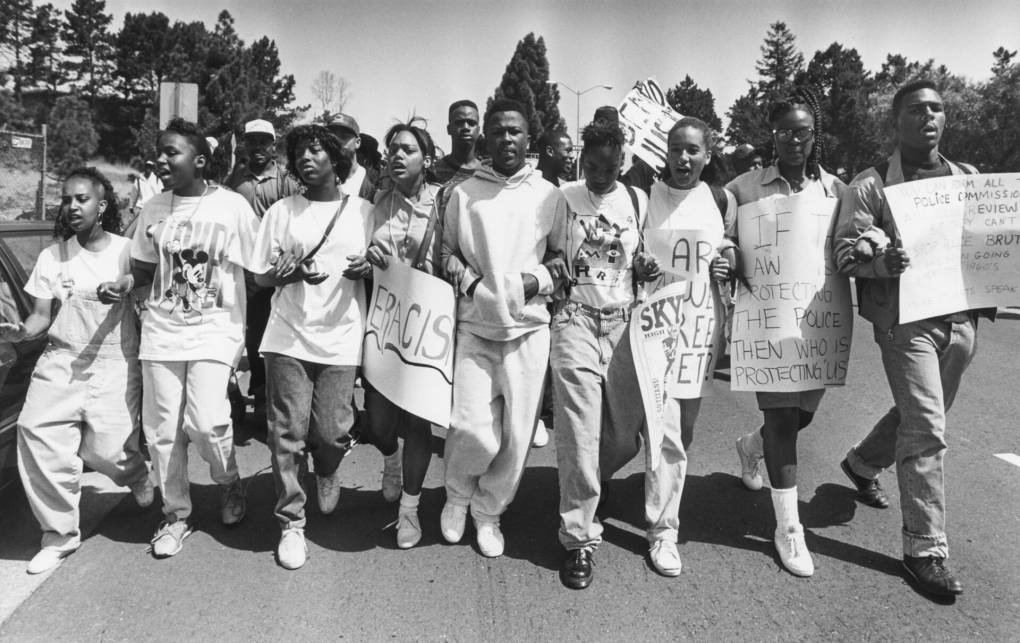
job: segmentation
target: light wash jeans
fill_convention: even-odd
[[[307,498],[300,476],[301,466],[311,455],[316,475],[325,476],[335,473],[348,450],[354,415],[351,403],[357,371],[357,366],[324,365],[270,352],[263,354],[266,366],[267,420],[274,484],[277,494],[275,514],[281,529],[304,528],[306,523],[305,506]]]
[[[551,363],[554,398],[554,423],[560,497],[559,541],[568,550],[597,547],[601,542],[602,527],[595,514],[600,494],[600,441],[603,425],[615,415],[626,414],[632,417],[627,423],[641,427],[643,412],[636,378],[623,378],[612,387],[607,386],[609,366],[616,359],[631,359],[630,353],[618,354],[616,348],[623,334],[627,332],[629,314],[622,309],[603,313],[569,304],[552,319]]]
[[[944,439],[946,413],[954,401],[962,375],[976,353],[976,321],[954,323],[929,319],[895,326],[888,332],[875,328],[875,338],[880,347],[884,366],[895,404],[864,439],[852,448],[847,455],[849,465],[855,473],[871,479],[896,462],[903,524],[903,549],[905,555],[948,557],[948,546],[945,530],[945,504],[943,460],[947,446]]]

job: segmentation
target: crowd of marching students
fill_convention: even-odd
[[[384,457],[383,495],[398,502],[396,544],[410,549],[422,538],[418,502],[431,456],[432,424],[393,403],[364,380],[365,412],[354,406],[365,327],[367,278],[397,262],[446,280],[458,295],[451,421],[444,448],[446,502],[438,519],[445,540],[460,542],[470,515],[481,554],[495,558],[505,549],[499,520],[518,489],[546,394],[553,399],[564,586],[587,588],[603,530],[596,512],[608,479],[649,443],[627,328],[640,291],[652,293],[676,280],[642,242],[650,230],[698,230],[716,246],[706,278],[718,298],[742,272],[736,209],[745,204],[803,194],[839,200],[833,253],[840,271],[856,278],[861,314],[872,322],[895,405],[840,463],[862,502],[881,509],[889,505],[877,476],[896,463],[902,513],[905,572],[926,592],[957,595],[963,588],[948,568],[943,475],[945,416],[974,352],[978,311],[963,311],[917,322],[898,323],[897,278],[910,265],[882,191],[885,185],[975,171],[938,154],[946,117],[935,84],[921,80],[901,87],[892,105],[897,138],[892,157],[845,183],[825,170],[818,101],[806,88],[775,104],[768,115],[774,137],[775,163],[742,173],[720,189],[703,180],[712,169],[713,131],[697,118],[681,118],[668,133],[665,168],[659,176],[633,171],[623,175],[626,143],[614,109],[602,108],[581,134],[580,180],[570,181],[571,143],[564,133],[543,137],[539,169],[526,162],[529,133],[525,106],[497,99],[482,118],[473,101],[456,101],[449,109],[450,152],[437,161],[433,138],[419,120],[392,126],[383,139],[385,170],[380,176],[357,153],[363,137],[356,120],[345,114],[329,125],[299,125],[284,136],[286,171],[274,158],[276,132],[266,120],[245,124],[247,163],[221,182],[211,174],[212,144],[192,123],[174,120],[158,135],[154,170],[165,191],[148,188],[128,239],[111,183],[94,168],[75,169],[65,178],[53,244],[41,253],[25,289],[36,302],[28,319],[0,325],[0,337],[11,342],[48,332],[50,344],[36,366],[18,426],[19,467],[28,499],[43,532],[41,550],[28,564],[29,573],[45,572],[81,545],[78,508],[83,463],[130,488],[140,507],[153,503],[158,485],[164,517],[151,539],[155,558],[174,556],[193,527],[187,460],[191,442],[222,489],[221,520],[237,525],[246,512],[245,486],[235,460],[228,381],[246,347],[256,408],[265,413],[279,527],[278,564],[290,570],[305,564],[306,485],[311,465],[319,512],[330,515],[340,499],[344,456],[355,441],[374,445]],[[757,392],[763,424],[735,441],[744,485],[757,491],[768,474],[776,521],[774,541],[784,568],[801,577],[815,571],[798,514],[797,435],[809,425],[824,396],[823,388],[795,393]],[[646,458],[644,498],[650,564],[664,576],[680,575],[679,507],[701,396],[666,400],[664,434],[654,458]],[[152,469],[139,450],[142,430]],[[476,154],[483,134],[485,161]]]

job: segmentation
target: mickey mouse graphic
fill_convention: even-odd
[[[174,240],[169,248],[172,258],[172,285],[164,292],[164,300],[170,303],[172,313],[179,303],[183,311],[187,313],[194,312],[200,313],[198,304],[204,296],[207,285],[209,254],[202,250],[194,250],[190,248],[181,248],[180,240]]]

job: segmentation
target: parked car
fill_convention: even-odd
[[[41,251],[52,242],[53,221],[12,221],[0,223],[0,322],[17,322],[27,318],[33,306],[32,299],[23,289]],[[33,369],[48,340],[45,335],[15,343],[0,340],[0,496],[18,483],[16,451],[16,422],[24,402]]]

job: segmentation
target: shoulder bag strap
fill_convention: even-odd
[[[322,237],[319,242],[301,261],[307,261],[313,258],[316,253],[320,250],[328,238],[336,223],[342,211],[346,206],[349,199],[349,195],[344,195],[340,205],[336,211],[325,229]]]

